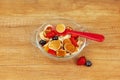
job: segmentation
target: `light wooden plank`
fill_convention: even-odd
[[[5,80],[10,79],[14,79],[21,80],[25,79],[26,80],[41,80],[39,79],[46,80],[62,80],[67,79],[71,80],[76,79],[81,79],[86,80],[91,79],[89,80],[95,79],[99,80],[103,79],[110,80],[119,80],[120,78],[120,73],[119,75],[120,69],[119,70],[120,64],[118,64],[120,61],[111,61],[103,60],[105,61],[97,60],[93,60],[93,66],[89,68],[82,66],[76,66],[75,64],[71,64],[71,63],[66,65],[66,64],[62,63],[64,62],[58,64],[58,62],[55,66],[55,64],[49,65],[44,65],[40,63],[40,65],[30,65],[24,66],[26,65],[22,66],[0,66],[0,78]]]

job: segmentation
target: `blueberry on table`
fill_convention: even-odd
[[[89,67],[92,65],[92,62],[88,60],[87,60],[85,65]]]
[[[54,40],[58,40],[58,36],[55,36],[51,39]]]
[[[39,44],[43,45],[42,46],[46,44],[46,41],[45,40],[41,40],[40,39]]]

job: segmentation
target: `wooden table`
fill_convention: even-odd
[[[1,0],[0,3],[0,80],[120,80],[120,0],[65,0]],[[89,45],[83,50],[79,56],[86,56],[86,58],[92,61],[93,65],[92,67],[78,66],[76,65],[75,60],[75,59],[69,61],[63,62],[59,62],[51,60],[43,56],[38,49],[31,44],[30,38],[33,31],[41,25],[44,21],[54,17],[62,17],[71,19],[75,21],[83,26],[89,31],[104,34],[106,39],[103,43],[99,43],[91,41]]]

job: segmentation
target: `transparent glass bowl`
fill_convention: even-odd
[[[41,53],[45,55],[49,58],[60,61],[65,61],[70,59],[73,58],[79,54],[80,54],[80,53],[86,45],[87,41],[87,39],[86,38],[82,38],[83,42],[82,46],[80,47],[78,52],[74,53],[74,55],[72,55],[64,57],[60,57],[54,56],[46,52],[43,48],[39,43],[40,37],[39,38],[39,33],[44,30],[45,26],[49,25],[47,24],[56,25],[61,23],[67,25],[65,26],[69,26],[73,28],[73,30],[80,31],[84,31],[83,27],[82,27],[78,24],[71,20],[62,18],[54,18],[56,19],[52,19],[47,21],[43,24],[36,30],[35,31],[33,36],[32,37],[32,42],[36,47],[40,49]]]

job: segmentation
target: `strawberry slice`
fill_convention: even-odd
[[[77,65],[85,65],[86,64],[86,60],[85,56],[81,56],[77,61]]]
[[[77,40],[73,37],[70,38],[70,39],[73,45],[77,47],[78,47]]]
[[[49,53],[53,55],[56,55],[56,51],[55,51],[51,49],[49,49],[48,52]]]
[[[62,33],[59,33],[55,30],[49,31],[51,32],[46,33],[46,37],[49,38],[51,38],[55,36],[62,36],[60,35],[65,36],[66,35],[67,29]]]
[[[47,38],[51,38],[55,36],[56,34],[54,30],[52,30],[52,31],[47,33],[46,36]]]

